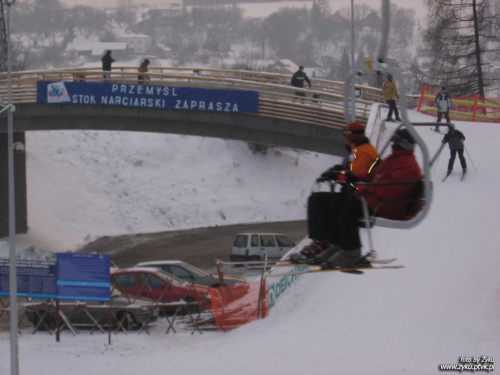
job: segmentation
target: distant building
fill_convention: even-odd
[[[271,72],[275,73],[286,74],[292,74],[296,72],[299,68],[299,65],[288,59],[277,60],[274,64],[271,65]]]
[[[128,46],[126,42],[103,42],[83,40],[84,41],[75,41],[68,43],[66,47],[66,51],[70,52],[71,51],[75,52],[79,56],[84,56],[96,59],[102,57],[107,50],[112,50],[114,58],[118,58],[128,55],[129,51]]]
[[[307,75],[311,78],[327,78],[327,72],[325,68],[320,64],[312,60],[302,60],[298,62],[294,62],[289,59],[283,59],[277,61],[271,65],[270,70],[271,72],[283,74],[292,75],[298,70],[300,65],[304,66],[304,70]]]
[[[135,34],[129,33],[131,34],[123,34],[116,37],[117,41],[126,43],[130,51],[136,54],[146,54],[152,46],[152,41],[150,36],[143,34]]]
[[[164,0],[159,4],[151,7],[150,12],[154,12],[157,13],[162,16],[174,16],[182,13],[183,8],[183,4],[182,0]]]

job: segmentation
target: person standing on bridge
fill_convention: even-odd
[[[347,184],[343,186],[340,192],[315,192],[311,194],[308,200],[308,224],[309,238],[314,241],[298,253],[292,254],[291,260],[297,262],[303,262],[307,260],[311,263],[321,263],[325,261],[337,250],[332,244],[331,228],[334,225],[333,220],[336,216],[335,209],[332,204],[338,197],[352,195],[352,186]],[[347,147],[349,153],[342,164],[337,164],[323,173],[317,180],[319,182],[325,182],[337,179],[339,175],[345,171],[361,175],[369,173],[379,159],[379,155],[376,149],[365,135],[365,126],[358,122],[353,122],[348,124],[343,133],[347,142]]]
[[[388,74],[387,79],[384,83],[382,87],[383,95],[383,100],[389,105],[389,110],[386,121],[394,121],[392,117],[394,111],[396,121],[401,122],[401,121],[396,103],[396,101],[399,97],[397,86],[393,79],[393,76],[390,74]]]
[[[311,87],[311,83],[307,75],[304,71],[304,66],[300,66],[298,70],[294,73],[291,79],[291,84],[293,87],[304,88],[304,82],[305,80],[308,84],[310,89]],[[295,95],[305,97],[305,93],[301,92],[295,92]]]
[[[111,67],[112,63],[116,61],[112,56],[112,52],[111,50],[107,50],[105,54],[102,58],[102,70],[106,72],[107,71],[111,71],[112,68]],[[108,79],[110,78],[110,74],[105,74],[104,73],[103,78]]]
[[[150,79],[149,75],[143,73],[147,73],[148,71],[148,67],[150,62],[149,59],[145,59],[140,65],[138,69],[138,72],[143,74],[139,74],[138,77],[138,83],[142,84],[146,81],[144,80],[150,80]]]

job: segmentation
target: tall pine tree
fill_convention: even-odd
[[[428,9],[428,27],[423,33],[424,40],[428,45],[432,58],[427,72],[419,71],[421,80],[425,83],[435,86],[446,85],[449,91],[456,95],[463,95],[478,94],[485,97],[485,89],[493,83],[494,77],[488,76],[491,61],[500,49],[500,40],[498,34],[499,17],[498,10],[498,0],[423,0]]]

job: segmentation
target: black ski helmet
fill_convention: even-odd
[[[415,144],[415,141],[413,137],[407,129],[401,128],[397,130],[396,131],[392,137],[392,141],[401,147],[401,148],[409,150],[409,149],[413,149]]]

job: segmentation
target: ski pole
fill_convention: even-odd
[[[441,143],[440,147],[439,148],[434,156],[430,162],[430,170],[434,164],[435,163],[436,163],[434,171],[435,172],[439,158],[440,155],[442,151],[446,144],[447,143]]]
[[[471,158],[469,153],[466,147],[465,146],[464,144],[464,148],[466,152],[468,157],[469,157],[471,163],[475,171],[477,171],[477,170],[474,164],[472,159]]]
[[[440,153],[438,153],[437,158],[435,161],[435,164],[433,173],[435,174],[436,172],[439,159]]]
[[[374,252],[373,245],[373,243],[371,231],[371,224],[370,215],[367,202],[366,203],[366,199],[364,195],[361,195],[361,199],[364,218],[364,224],[367,230],[369,246],[369,254]]]

